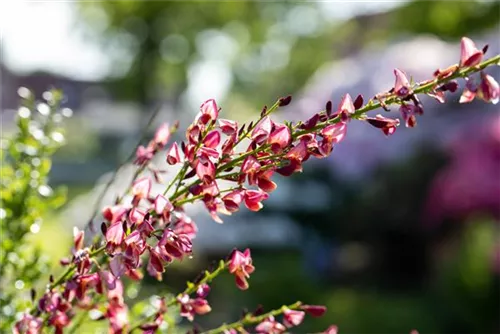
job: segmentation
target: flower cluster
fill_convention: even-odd
[[[497,103],[499,94],[498,82],[481,70],[498,62],[500,55],[482,62],[487,48],[479,51],[471,40],[463,38],[459,64],[435,72],[433,79],[420,83],[412,83],[403,71],[396,69],[394,86],[391,90],[377,95],[365,104],[362,95],[353,100],[349,94],[344,94],[335,110],[331,101],[327,102],[324,110],[315,114],[305,121],[295,123],[274,121],[271,117],[272,112],[289,104],[292,97],[281,98],[269,108],[264,106],[256,123],[238,125],[236,121],[219,118],[220,109],[215,100],[209,100],[203,103],[192,124],[187,129],[184,142],[168,144],[171,134],[178,126],[161,125],[147,146],[138,146],[134,163],[139,166],[127,191],[131,196],[130,201],[124,204],[124,197],[118,198],[115,204],[102,209],[103,222],[101,228],[104,240],[86,248],[84,241],[84,232],[75,228],[72,258],[60,261],[68,270],[57,280],[52,282],[32,313],[24,315],[14,328],[18,333],[40,333],[42,326],[52,326],[58,334],[71,324],[77,309],[88,310],[102,306],[96,296],[105,297],[103,318],[108,318],[110,333],[133,332],[136,328],[152,334],[161,326],[167,308],[176,305],[181,316],[191,321],[197,316],[210,312],[211,308],[206,298],[210,290],[209,284],[223,269],[235,276],[236,286],[242,290],[248,289],[250,275],[255,271],[249,248],[242,252],[236,250],[212,272],[207,271],[203,277],[195,283],[189,283],[187,289],[170,300],[160,299],[158,310],[154,315],[135,325],[130,325],[128,309],[123,297],[123,276],[137,281],[143,278],[142,267],[151,275],[160,281],[169,263],[191,257],[193,240],[198,230],[197,226],[184,210],[184,204],[201,201],[211,216],[217,223],[222,223],[221,214],[229,215],[238,211],[242,205],[251,211],[259,211],[270,194],[277,186],[273,179],[275,173],[286,176],[302,171],[303,165],[310,157],[325,158],[331,154],[335,146],[345,139],[351,120],[361,120],[383,131],[385,135],[392,135],[400,123],[400,119],[381,116],[367,117],[366,112],[380,108],[388,111],[388,105],[398,105],[402,119],[407,127],[416,126],[416,116],[424,113],[418,94],[427,94],[443,102],[447,91],[453,92],[458,89],[457,78],[465,78],[467,82],[461,100],[470,101],[476,96],[487,102]],[[260,316],[248,315],[240,321],[213,330],[208,333],[231,333],[246,326],[255,325],[255,331],[261,333],[281,333],[301,324],[306,313],[315,316],[322,316],[326,310],[323,306],[304,305],[300,302]],[[152,166],[151,160],[164,149],[166,164],[179,166],[179,171],[163,192],[156,194],[152,192],[153,182],[161,183],[160,170]],[[471,75],[480,72],[481,82],[474,86]],[[337,333],[337,328],[333,325],[325,333]],[[276,320],[277,315],[284,315],[281,322]],[[154,176],[146,174],[148,169]],[[232,185],[222,189],[224,184]]]

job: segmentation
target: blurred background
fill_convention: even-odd
[[[312,2],[124,2],[96,2],[12,2],[2,5],[0,20],[2,35],[0,72],[2,129],[7,134],[13,127],[19,85],[31,88],[39,95],[52,86],[63,89],[67,98],[65,103],[75,114],[67,123],[67,144],[56,154],[50,183],[68,187],[68,204],[45,218],[42,228],[30,238],[49,253],[54,266],[70,249],[72,225],[86,226],[96,200],[113,170],[134,150],[142,128],[156,108],[162,108],[153,125],[179,120],[184,130],[204,100],[216,97],[225,117],[243,122],[256,118],[262,106],[290,93],[295,99],[276,119],[307,119],[331,99],[336,106],[342,94],[372,96],[393,86],[392,68],[401,68],[418,80],[428,79],[434,70],[458,62],[460,37],[467,34],[481,47],[489,43],[489,55],[500,53],[499,23],[500,3],[483,1]],[[214,284],[209,300],[214,312],[196,319],[204,329],[237,319],[243,309],[253,310],[261,303],[266,310],[299,300],[329,307],[325,317],[306,321],[297,331],[302,333],[322,331],[331,323],[338,325],[342,333],[407,333],[414,327],[422,333],[499,333],[500,291],[500,118],[497,106],[476,102],[460,106],[457,93],[444,106],[431,99],[423,99],[426,114],[415,129],[400,127],[391,138],[361,122],[351,122],[346,140],[339,145],[329,159],[310,161],[302,174],[278,181],[279,186],[259,214],[242,211],[218,226],[200,206],[188,207],[200,230],[195,243],[195,259],[170,267],[161,283],[148,278],[139,289],[131,287],[126,291],[129,300],[141,300],[151,295],[182,291],[183,283],[234,248],[251,247],[256,269],[247,292],[238,291],[230,275],[222,275]],[[125,167],[116,181],[129,180],[133,169]],[[98,328],[88,327],[83,332],[98,332]],[[112,201],[113,187],[104,201]],[[493,69],[492,75],[498,80],[499,70]]]

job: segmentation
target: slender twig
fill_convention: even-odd
[[[273,310],[264,314],[257,316],[255,316],[249,313],[242,319],[238,321],[231,323],[222,325],[214,329],[209,330],[205,332],[202,332],[202,334],[215,334],[222,333],[231,329],[242,328],[246,326],[257,324],[272,316],[277,316],[285,312],[288,309],[292,310],[297,309],[303,304],[299,301],[294,303],[287,306],[285,305],[278,309]]]
[[[102,190],[94,204],[93,211],[86,228],[90,227],[98,213],[101,208],[101,203],[104,197],[109,189],[115,181],[119,171],[130,161],[135,157],[136,151],[137,149],[148,135],[148,130],[161,110],[161,106],[157,106],[159,107],[155,108],[148,120],[148,121],[142,129],[140,138],[135,146],[135,149],[131,151],[130,155],[114,170],[113,174],[106,184],[103,190]]]
[[[189,295],[195,292],[200,286],[204,284],[209,283],[215,278],[224,270],[228,268],[230,262],[226,262],[221,260],[218,267],[214,271],[210,272],[211,271],[206,270],[202,279],[199,280],[195,283],[187,282],[187,286],[185,290],[176,296],[171,298],[166,304],[167,308],[174,305],[179,304],[178,297],[185,295]],[[128,333],[130,334],[148,321],[153,319],[152,318],[156,315],[152,315],[143,319],[139,321],[129,329]]]

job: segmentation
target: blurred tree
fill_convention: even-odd
[[[341,56],[347,56],[356,50],[372,43],[384,45],[387,41],[408,34],[431,33],[445,39],[456,39],[464,34],[471,34],[493,28],[498,22],[499,3],[479,1],[456,2],[451,7],[447,1],[423,1],[403,2],[390,11],[361,15],[347,21],[339,21],[325,15],[320,3],[274,2],[261,2],[243,1],[239,2],[121,1],[117,2],[82,2],[78,4],[83,22],[94,34],[94,38],[101,40],[115,60],[116,70],[122,77],[111,85],[116,97],[137,101],[144,105],[159,97],[176,100],[188,89],[189,81],[198,75],[204,75],[203,86],[196,89],[210,89],[211,82],[227,76],[233,99],[245,102],[255,106],[273,100],[279,95],[296,92],[323,63]],[[208,62],[217,67],[203,70],[200,65]],[[344,11],[343,4],[337,4],[340,12]]]

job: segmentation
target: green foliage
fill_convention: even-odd
[[[0,183],[0,233],[1,237],[0,272],[0,283],[2,287],[0,299],[0,332],[8,332],[17,312],[23,311],[30,306],[30,290],[35,288],[36,281],[46,276],[48,268],[48,259],[41,254],[39,247],[26,241],[30,233],[37,234],[40,229],[44,215],[49,210],[58,208],[65,203],[66,188],[52,189],[48,184],[48,177],[52,164],[51,157],[64,142],[63,130],[61,124],[64,117],[72,114],[68,109],[60,110],[60,103],[63,97],[60,91],[54,90],[43,94],[44,102],[36,102],[33,95],[27,88],[20,88],[18,92],[21,97],[21,101],[16,120],[16,131],[8,138],[2,138],[1,145],[2,177]]]

